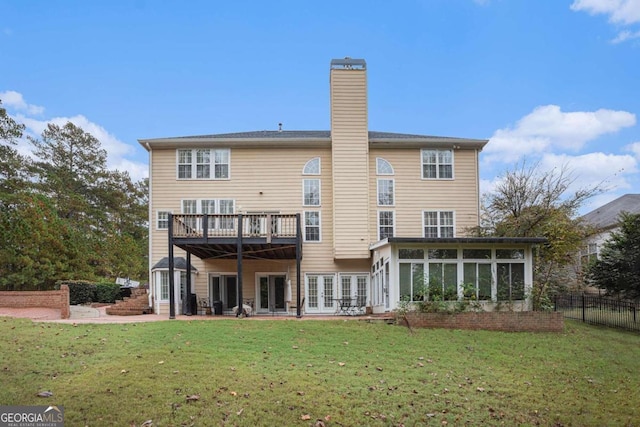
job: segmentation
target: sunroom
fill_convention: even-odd
[[[373,311],[394,310],[402,302],[416,303],[421,301],[432,300],[456,302],[464,298],[474,301],[484,310],[492,310],[506,308],[521,310],[530,310],[533,284],[533,264],[535,248],[547,240],[543,238],[411,238],[389,237],[371,246],[372,254],[372,292],[377,298],[378,304]]]

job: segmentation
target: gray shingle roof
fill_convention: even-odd
[[[640,214],[640,194],[626,194],[588,213],[581,217],[584,222],[599,229],[605,229],[617,226],[620,213],[625,212],[635,214]]]
[[[271,140],[297,140],[301,141],[308,140],[324,140],[329,143],[331,139],[331,131],[327,130],[262,130],[260,131],[253,131],[230,133],[199,135],[174,137],[158,138],[140,140],[141,143],[146,142],[174,142],[178,143],[182,141],[192,142],[210,140],[226,140],[228,141],[239,140],[245,141],[250,140],[260,141]],[[390,132],[368,131],[368,137],[371,142],[389,142],[440,143],[456,143],[480,145],[484,145],[488,140],[425,135],[398,133]]]
[[[174,270],[186,270],[187,266],[186,259],[183,257],[174,257]],[[161,269],[169,269],[169,257],[164,257],[152,267],[152,270]],[[198,271],[192,264],[191,269],[192,271],[196,272]]]

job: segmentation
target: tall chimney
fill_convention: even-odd
[[[366,63],[363,59],[332,59],[330,68],[331,128],[333,184],[333,199],[334,259],[356,259],[369,258],[369,216],[368,127],[367,94]]]

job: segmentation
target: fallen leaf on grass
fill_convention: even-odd
[[[312,417],[308,414],[305,414],[301,416],[301,420],[310,420],[311,418]]]
[[[146,421],[142,423],[140,427],[152,427],[153,425],[153,421],[151,420],[146,420]]]
[[[486,390],[482,387],[477,387],[476,391],[477,390],[479,392],[483,392]]]
[[[194,401],[198,401],[200,399],[200,395],[196,394],[192,395],[190,395],[186,397],[186,401],[189,402]]]
[[[240,410],[236,412],[236,415],[240,416],[244,410],[244,408],[241,408]]]
[[[345,366],[345,363],[343,362],[339,362],[338,365],[342,367],[343,366]]]
[[[38,393],[37,394],[38,397],[42,397],[47,398],[53,396],[53,393],[50,391],[42,391]]]

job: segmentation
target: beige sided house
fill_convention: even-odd
[[[472,287],[477,298],[489,309],[495,302],[507,299],[523,305],[532,285],[532,247],[542,239],[477,238],[465,237],[465,229],[479,225],[479,154],[487,140],[377,132],[368,130],[366,61],[348,58],[330,61],[331,131],[262,131],[139,140],[150,155],[150,300],[157,314],[195,313],[195,305],[213,307],[214,314],[231,314],[240,303],[258,314],[289,314],[380,313],[395,309],[401,299],[421,300],[425,284],[450,301],[462,296],[463,285]]]

